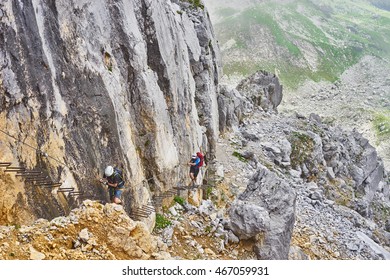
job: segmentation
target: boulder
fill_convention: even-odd
[[[287,259],[289,250],[291,237],[295,219],[295,209],[296,195],[294,189],[286,181],[264,167],[260,167],[252,177],[249,182],[245,191],[237,199],[229,211],[229,220],[228,225],[233,232],[240,238],[247,238],[256,237],[255,246],[255,250],[256,254],[259,259]]]
[[[236,235],[241,239],[248,239],[256,236],[260,233],[264,233],[269,228],[270,224],[270,219],[268,211],[264,208],[252,203],[246,202],[241,200],[237,200],[230,208],[229,212],[230,222],[228,226],[232,231]]]

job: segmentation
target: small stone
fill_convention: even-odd
[[[171,207],[170,209],[169,207],[169,211],[173,216],[177,216],[178,214],[175,208],[176,207]]]
[[[322,200],[322,196],[320,192],[318,191],[316,191],[310,194],[310,198],[313,200]]]
[[[96,246],[97,244],[96,240],[94,238],[90,238],[87,242],[89,245]]]
[[[329,179],[333,180],[335,179],[335,175],[332,167],[327,167],[327,175],[329,178]]]
[[[301,171],[296,170],[292,169],[290,170],[289,171],[289,172],[291,176],[296,178],[300,178],[301,174]]]
[[[90,237],[89,233],[87,228],[84,228],[84,229],[80,231],[79,236],[80,240],[84,242],[88,242],[88,241]]]
[[[79,240],[76,240],[73,245],[73,248],[76,249],[81,246],[81,244]]]
[[[352,251],[358,251],[359,247],[356,243],[348,243],[347,246],[348,249]]]
[[[123,210],[123,209],[122,205],[116,205],[113,207],[115,211],[119,212]]]
[[[30,247],[30,260],[41,260],[45,259],[46,255],[38,251],[31,246]]]
[[[240,240],[239,239],[232,231],[229,231],[228,234],[228,242],[235,243],[239,243]]]

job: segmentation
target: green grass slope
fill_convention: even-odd
[[[390,15],[388,1],[380,0],[256,0],[242,2],[238,0],[223,1],[219,0],[206,0],[205,2],[211,13],[211,17],[222,51],[225,75],[247,75],[259,69],[276,72],[285,86],[295,89],[303,80],[310,79],[316,81],[324,80],[334,82],[342,72],[359,61],[364,55],[372,55],[384,58],[390,58]]]

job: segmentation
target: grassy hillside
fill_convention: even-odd
[[[264,0],[241,1],[237,0],[226,1],[220,0],[206,0],[220,45],[222,50],[224,66],[224,73],[228,75],[247,75],[258,69],[264,69],[278,74],[284,85],[295,89],[304,79],[335,81],[344,70],[353,65],[364,55],[371,55],[390,58],[390,14],[386,1],[380,0]]]

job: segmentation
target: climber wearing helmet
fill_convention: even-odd
[[[122,171],[112,166],[107,166],[105,170],[103,178],[99,181],[108,186],[108,190],[110,198],[111,203],[121,204],[122,203],[121,199],[121,195],[123,191],[124,187],[124,182],[122,174]]]
[[[190,165],[190,170],[189,174],[192,181],[192,185],[195,185],[197,176],[199,172],[199,168],[200,158],[196,155],[198,154],[193,154],[191,159],[189,163],[188,161],[188,165]]]

